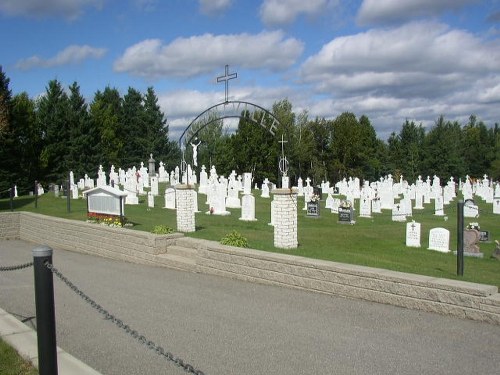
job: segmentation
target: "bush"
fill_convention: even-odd
[[[224,245],[234,246],[239,247],[247,248],[248,246],[248,242],[247,238],[243,237],[240,233],[234,230],[230,233],[226,235],[221,239],[220,243]]]
[[[170,234],[176,232],[172,228],[165,225],[156,225],[151,232],[154,234]]]

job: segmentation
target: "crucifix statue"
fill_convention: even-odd
[[[196,168],[198,166],[197,159],[197,150],[198,146],[202,143],[201,142],[200,140],[197,144],[193,143],[190,143],[192,147],[193,157],[193,164]]]

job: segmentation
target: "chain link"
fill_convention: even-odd
[[[14,266],[10,266],[0,267],[0,271],[10,271],[19,270],[33,266],[33,262],[29,262],[29,263]]]
[[[137,340],[141,344],[145,345],[149,349],[164,357],[178,366],[183,368],[187,372],[196,375],[205,375],[201,370],[197,370],[191,365],[185,362],[180,358],[167,351],[160,346],[149,340],[144,336],[139,334],[138,332],[110,313],[88,296],[69,280],[49,262],[44,263],[47,268],[73,291],[106,319],[114,323],[117,327],[122,329],[133,338]]]

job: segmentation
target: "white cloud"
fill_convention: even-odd
[[[232,5],[232,0],[199,0],[200,10],[202,13],[207,14],[215,14],[219,12],[222,12],[228,8]]]
[[[500,74],[500,66],[495,62],[500,61],[500,46],[498,41],[484,41],[469,33],[463,31],[450,29],[445,25],[426,22],[415,22],[397,28],[387,29],[376,29],[350,36],[337,38],[323,46],[319,53],[308,58],[302,67],[301,73],[304,81],[316,83],[319,90],[323,92],[335,92],[339,95],[360,91],[400,90],[408,91],[405,95],[425,95],[434,96],[436,92],[462,88],[486,73]]]
[[[441,113],[451,120],[466,118],[473,113],[480,114],[492,123],[499,120],[500,106],[491,105],[500,102],[500,46],[499,40],[482,39],[465,31],[452,29],[446,25],[430,22],[413,22],[396,28],[372,29],[366,32],[335,39],[324,45],[320,51],[306,60],[301,69],[301,78],[305,82],[313,85],[317,92],[331,97],[311,106],[311,112],[321,116],[336,115],[349,110],[358,115],[367,114],[382,138],[388,137],[390,126],[397,130],[407,118],[430,125]]]
[[[0,3],[0,12],[10,16],[46,17],[47,16],[61,16],[68,19],[74,19],[79,17],[83,13],[83,9],[90,6],[98,8],[102,6],[104,0],[2,0]]]
[[[292,65],[302,53],[304,47],[302,42],[293,38],[285,39],[283,32],[278,31],[264,32],[255,35],[247,34],[239,34],[217,35],[207,34],[185,38],[179,38],[165,45],[158,39],[148,39],[127,48],[123,55],[114,62],[114,70],[149,79],[154,79],[166,77],[192,77],[210,72],[227,64],[234,65],[244,68],[257,69],[261,68],[276,71],[284,69]]]
[[[379,24],[399,22],[411,20],[418,17],[438,15],[449,10],[457,10],[468,4],[478,3],[478,0],[364,0],[360,7],[357,16],[358,23],[362,25]]]
[[[282,25],[292,23],[296,18],[302,14],[313,16],[319,14],[327,8],[331,2],[327,0],[264,0],[260,9],[260,14],[262,22],[267,25]]]
[[[97,48],[86,45],[81,46],[77,45],[71,45],[61,51],[51,58],[45,59],[38,56],[34,56],[24,59],[18,61],[15,67],[22,70],[26,70],[39,67],[40,68],[47,68],[71,64],[77,64],[87,59],[98,59],[104,56],[106,52],[106,48]]]

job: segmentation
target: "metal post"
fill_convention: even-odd
[[[34,191],[35,199],[35,208],[37,208],[38,200],[38,182],[39,181],[35,180],[35,187]]]
[[[67,181],[67,200],[67,212],[70,213],[71,211],[71,199],[70,197],[71,183],[69,178]]]
[[[47,268],[46,263],[52,264],[52,254],[53,250],[47,246],[43,245],[33,249],[34,267],[35,297],[38,350],[38,367],[40,375],[58,375],[56,344],[55,310],[54,303],[54,299],[53,276],[51,270]]]
[[[464,235],[464,200],[459,200],[457,204],[457,275],[463,276],[464,268],[464,243],[463,239]]]
[[[15,188],[13,184],[10,189],[10,209],[12,213],[13,211],[13,200],[15,193]]]

